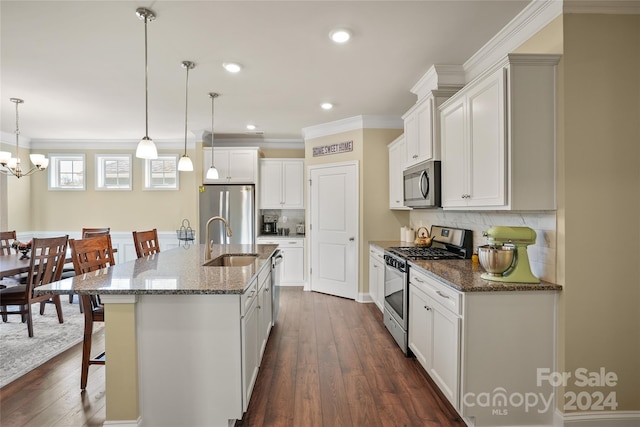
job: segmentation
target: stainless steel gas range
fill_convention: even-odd
[[[408,313],[409,261],[418,260],[433,260],[466,259],[471,258],[472,252],[472,230],[438,226],[432,226],[430,234],[433,238],[431,246],[427,247],[408,246],[387,248],[384,252],[385,265],[384,282],[384,321],[385,325],[401,348],[405,355],[409,355],[408,342]]]

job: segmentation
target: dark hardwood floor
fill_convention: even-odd
[[[361,304],[354,301],[312,292],[303,292],[301,288],[282,287],[278,321],[270,336],[248,410],[239,426],[367,426],[412,426],[431,427],[465,426],[455,412],[436,389],[415,359],[405,357],[384,327],[381,314],[374,304]],[[82,394],[79,387],[81,346],[77,345],[0,390],[0,426],[101,426],[105,418],[104,367],[91,366],[87,390]],[[94,336],[94,348],[101,348],[105,342],[101,332]]]

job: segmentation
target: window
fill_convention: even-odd
[[[131,155],[121,154],[123,155],[114,155],[98,154],[96,157],[96,190],[132,190],[132,166]]]
[[[81,191],[85,190],[85,158],[84,154],[51,154],[49,157],[50,161],[49,172],[49,190],[77,190]]]
[[[177,169],[178,157],[177,155],[159,155],[157,159],[145,161],[145,173],[144,188],[150,190],[178,190],[178,173]]]

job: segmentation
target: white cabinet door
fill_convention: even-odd
[[[410,209],[404,206],[404,192],[403,171],[405,167],[406,155],[406,145],[404,136],[402,135],[388,145],[389,165],[389,209],[398,209],[407,210]]]
[[[281,268],[282,275],[281,278],[281,285],[292,285],[299,286],[304,284],[304,247],[288,247],[283,244],[280,246],[283,256],[283,262]]]
[[[281,209],[282,193],[282,165],[280,161],[264,160],[260,160],[260,192],[261,196],[260,205],[260,209]]]
[[[505,204],[505,182],[506,178],[505,155],[505,108],[504,93],[505,85],[504,70],[501,69],[490,78],[473,88],[467,95],[467,99],[469,119],[469,148],[467,152],[470,164],[470,170],[467,202],[468,206],[500,206]]]
[[[232,183],[242,183],[251,184],[257,181],[257,149],[244,149],[214,148],[214,165],[218,171],[219,178],[214,180],[206,179],[206,174],[211,165],[211,148],[204,147],[203,150],[203,183],[207,184]]]
[[[426,296],[414,286],[410,284],[409,291],[409,316],[408,339],[408,345],[425,371],[429,372],[432,365],[433,341],[433,311],[429,306]]]
[[[433,159],[435,152],[434,146],[435,142],[434,127],[435,116],[434,107],[434,100],[433,96],[429,96],[417,104],[403,117],[404,121],[404,125],[406,146],[406,167],[408,167],[424,161]]]
[[[269,272],[265,277],[260,279],[262,283],[258,294],[257,307],[259,313],[258,326],[258,361],[261,360],[265,350],[272,324],[271,274]]]
[[[304,189],[304,160],[282,160],[282,166],[283,198],[283,209],[304,209],[304,199],[303,195]]]
[[[382,250],[371,245],[370,246],[369,269],[369,293],[371,298],[382,312],[384,309],[384,259]]]
[[[260,209],[304,209],[304,204],[303,190],[304,164],[304,159],[293,159],[289,160],[279,159],[262,159],[260,162],[260,179],[261,192]]]
[[[252,302],[241,323],[242,341],[242,353],[243,367],[242,371],[243,399],[243,413],[247,410],[251,394],[257,377],[259,366],[259,314],[257,296],[255,295]]]
[[[228,154],[229,158],[229,164],[228,168],[229,174],[228,178],[230,183],[255,183],[257,176],[257,151],[253,150],[230,150]]]
[[[468,187],[468,174],[469,166],[466,152],[467,148],[467,139],[465,135],[465,103],[463,98],[457,102],[449,104],[441,113],[442,162],[441,168],[442,203],[443,207],[466,206]]]
[[[459,388],[460,344],[460,318],[449,311],[431,299],[427,297],[426,301],[430,308],[433,324],[432,332],[433,334],[432,340],[433,350],[432,360],[428,372],[454,407],[458,408]]]

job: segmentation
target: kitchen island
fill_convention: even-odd
[[[194,245],[161,252],[151,256],[47,285],[45,289],[55,293],[98,294],[105,307],[106,393],[106,423],[122,426],[229,426],[246,411],[273,319],[271,304],[271,259],[278,245],[214,245],[210,259],[236,254],[255,254],[253,258],[244,258],[245,266],[205,266],[205,245]]]

